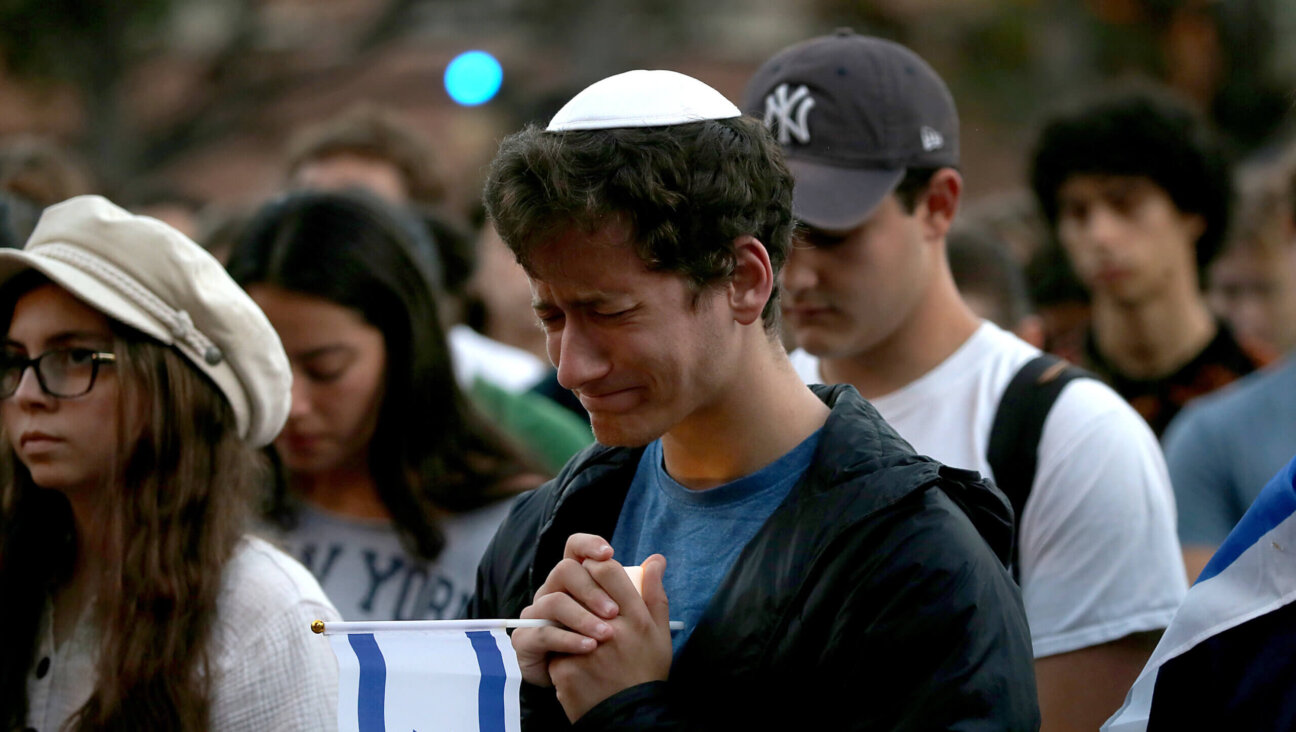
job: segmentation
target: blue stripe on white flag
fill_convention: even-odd
[[[404,629],[328,636],[339,663],[339,730],[358,732],[457,730],[488,732],[517,732],[520,728],[519,693],[521,676],[508,636],[502,629],[481,631]]]
[[[1186,653],[1205,640],[1296,601],[1296,462],[1295,458],[1268,483],[1195,582],[1130,691],[1123,706],[1102,728],[1106,732],[1140,732],[1147,729],[1159,669],[1168,662]]]
[[[1214,577],[1230,565],[1247,549],[1296,512],[1296,459],[1269,482],[1203,570],[1197,581],[1202,582]]]
[[[504,696],[506,676],[503,659],[494,637],[489,631],[468,631],[467,635],[477,656],[481,677],[478,694],[479,729],[483,732],[504,732]]]
[[[385,728],[385,708],[386,664],[373,634],[352,634],[347,637],[359,663],[358,697],[357,708],[357,724],[359,732],[382,732]]]

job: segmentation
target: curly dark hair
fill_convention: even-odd
[[[636,253],[651,269],[682,274],[697,290],[726,281],[735,267],[734,239],[745,234],[756,237],[766,248],[776,275],[782,268],[792,241],[792,180],[778,146],[762,123],[751,117],[701,121],[674,126],[549,132],[533,125],[505,139],[490,168],[484,194],[486,208],[500,235],[528,271],[534,250],[565,230],[580,229],[594,233],[619,216],[629,225]],[[767,331],[778,329],[778,288],[774,289],[761,315]]]
[[[1221,248],[1229,223],[1232,206],[1231,159],[1223,144],[1204,119],[1188,103],[1159,88],[1141,85],[1109,92],[1078,107],[1056,114],[1042,129],[1032,159],[1030,176],[1032,187],[1050,227],[1056,230],[1059,209],[1057,193],[1071,175],[1144,176],[1163,189],[1181,213],[1201,215],[1206,225],[1196,244],[1198,270],[1203,271]]]

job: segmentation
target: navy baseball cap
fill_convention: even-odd
[[[845,231],[858,227],[899,183],[908,168],[957,167],[959,159],[959,122],[952,96],[943,81],[923,59],[900,44],[844,29],[788,47],[759,67],[745,90],[742,111],[764,121],[781,145],[795,181],[794,210],[797,219],[812,227],[832,231]]]

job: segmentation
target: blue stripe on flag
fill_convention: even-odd
[[[359,682],[357,706],[359,732],[385,732],[385,688],[387,671],[385,661],[372,633],[348,635],[348,639],[359,661]]]
[[[1211,559],[1198,578],[1197,584],[1215,576],[1232,564],[1239,556],[1296,511],[1296,460],[1293,460],[1269,482]]]
[[[502,655],[496,643],[495,638],[490,631],[468,631],[467,635],[476,654],[481,674],[479,687],[478,706],[479,728],[482,732],[505,732],[505,712],[504,695],[506,676]]]

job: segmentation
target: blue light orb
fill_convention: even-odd
[[[447,67],[444,76],[444,85],[449,95],[456,103],[466,106],[476,106],[491,100],[498,92],[502,84],[503,72],[500,63],[486,51],[474,50],[465,52],[455,57]]]

